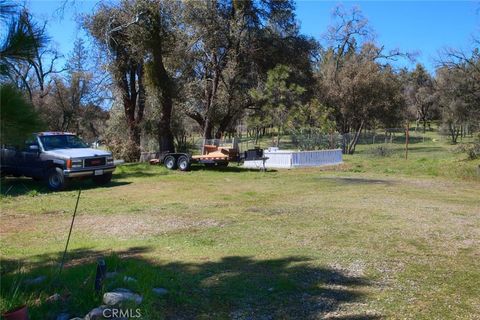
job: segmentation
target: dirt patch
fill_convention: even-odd
[[[83,216],[78,220],[77,227],[84,230],[90,230],[96,234],[108,234],[123,239],[127,239],[132,237],[156,235],[179,230],[193,228],[203,228],[217,226],[221,224],[213,219],[197,220],[189,220],[184,218],[155,216],[149,215],[130,215],[128,216],[122,215],[113,217],[109,216]]]
[[[75,218],[74,233],[81,233],[97,237],[115,237],[119,239],[125,239],[143,237],[155,235],[192,228],[205,228],[217,226],[221,226],[221,223],[212,219],[195,220],[184,217],[177,217],[149,214],[141,214],[127,215],[123,214],[95,215],[88,215],[83,213]],[[53,235],[68,231],[71,221],[71,216],[67,215],[49,215],[5,215],[1,217],[0,228],[0,236],[6,236],[22,232],[47,232]]]
[[[366,267],[366,263],[360,260],[355,260],[347,266],[343,266],[338,263],[334,263],[329,265],[331,269],[336,271],[347,276],[357,278],[355,277],[360,277],[364,276],[364,272]]]

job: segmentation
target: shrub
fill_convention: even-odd
[[[474,160],[480,158],[480,134],[475,138],[474,142],[461,144],[454,149],[454,152],[461,153],[465,153],[468,157],[469,160]]]
[[[476,141],[476,142],[470,144],[466,146],[465,151],[465,152],[470,160],[472,160],[480,158],[480,141]]]
[[[393,154],[393,150],[389,147],[385,145],[380,145],[371,149],[371,153],[375,156],[380,157],[387,157],[392,155]]]
[[[39,117],[32,104],[24,98],[22,92],[10,84],[1,84],[0,89],[0,145],[21,145],[29,135],[36,131],[39,131],[44,127]]]

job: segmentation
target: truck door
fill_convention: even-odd
[[[5,175],[13,174],[13,175],[17,174],[18,164],[17,154],[19,154],[18,150],[19,149],[13,146],[5,146],[7,147],[1,149],[1,166],[2,174],[7,174]]]
[[[36,177],[40,178],[43,175],[41,159],[40,158],[40,148],[37,141],[36,137],[32,135],[32,137],[25,141],[24,149],[21,152],[21,159],[20,161],[21,169],[24,175],[30,177]]]

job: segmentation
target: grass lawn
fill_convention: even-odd
[[[2,181],[2,194],[12,186],[8,196],[1,196],[1,310],[19,302],[27,302],[32,319],[52,319],[63,310],[73,316],[83,316],[101,303],[101,295],[96,295],[93,289],[97,257],[105,257],[108,271],[118,271],[117,276],[107,280],[105,289],[129,288],[145,297],[140,307],[143,319],[303,319],[307,318],[332,319],[480,319],[480,160],[467,161],[463,155],[453,153],[447,142],[430,140],[412,144],[408,160],[403,160],[402,145],[394,145],[394,154],[388,157],[376,157],[371,154],[371,146],[359,146],[357,155],[345,156],[345,163],[337,167],[271,171],[264,173],[240,169],[235,166],[213,171],[194,166],[190,172],[168,171],[161,167],[142,164],[125,165],[118,168],[110,185],[100,189],[89,182],[77,183],[72,188],[83,187],[65,269],[59,279],[57,274],[77,195],[75,190],[50,194],[40,183],[24,179],[9,178]],[[28,280],[46,274],[47,280],[40,284],[28,284]],[[155,286],[167,289],[167,295],[157,296],[151,292]],[[47,299],[57,292],[63,297],[55,302]],[[137,281],[124,281],[123,276],[134,277]]]

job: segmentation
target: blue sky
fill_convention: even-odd
[[[363,13],[377,34],[377,41],[388,49],[398,48],[404,51],[419,52],[417,60],[427,66],[428,70],[433,70],[440,50],[446,47],[453,47],[466,49],[471,48],[471,36],[475,33],[480,34],[480,1],[351,1],[343,2],[344,7],[348,8],[354,6],[360,7]],[[320,39],[332,22],[331,17],[332,9],[341,2],[321,1],[297,1],[297,17],[301,24],[302,32]]]
[[[475,33],[480,34],[480,1],[346,1],[342,2],[334,1],[305,1],[297,1],[297,17],[303,33],[320,39],[332,22],[332,9],[341,2],[347,8],[354,6],[359,6],[376,32],[378,43],[384,44],[387,49],[399,48],[404,51],[419,52],[418,61],[426,65],[429,70],[433,71],[439,50],[446,47],[469,48],[471,36]],[[73,1],[75,6],[67,5],[65,9],[63,18],[59,18],[57,10],[63,1],[45,0],[27,0],[26,5],[39,20],[49,19],[48,33],[63,54],[67,54],[71,50],[75,38],[84,34],[79,28],[75,18],[76,14],[91,13],[95,6],[100,1],[78,0]],[[407,62],[402,64],[411,67]]]

